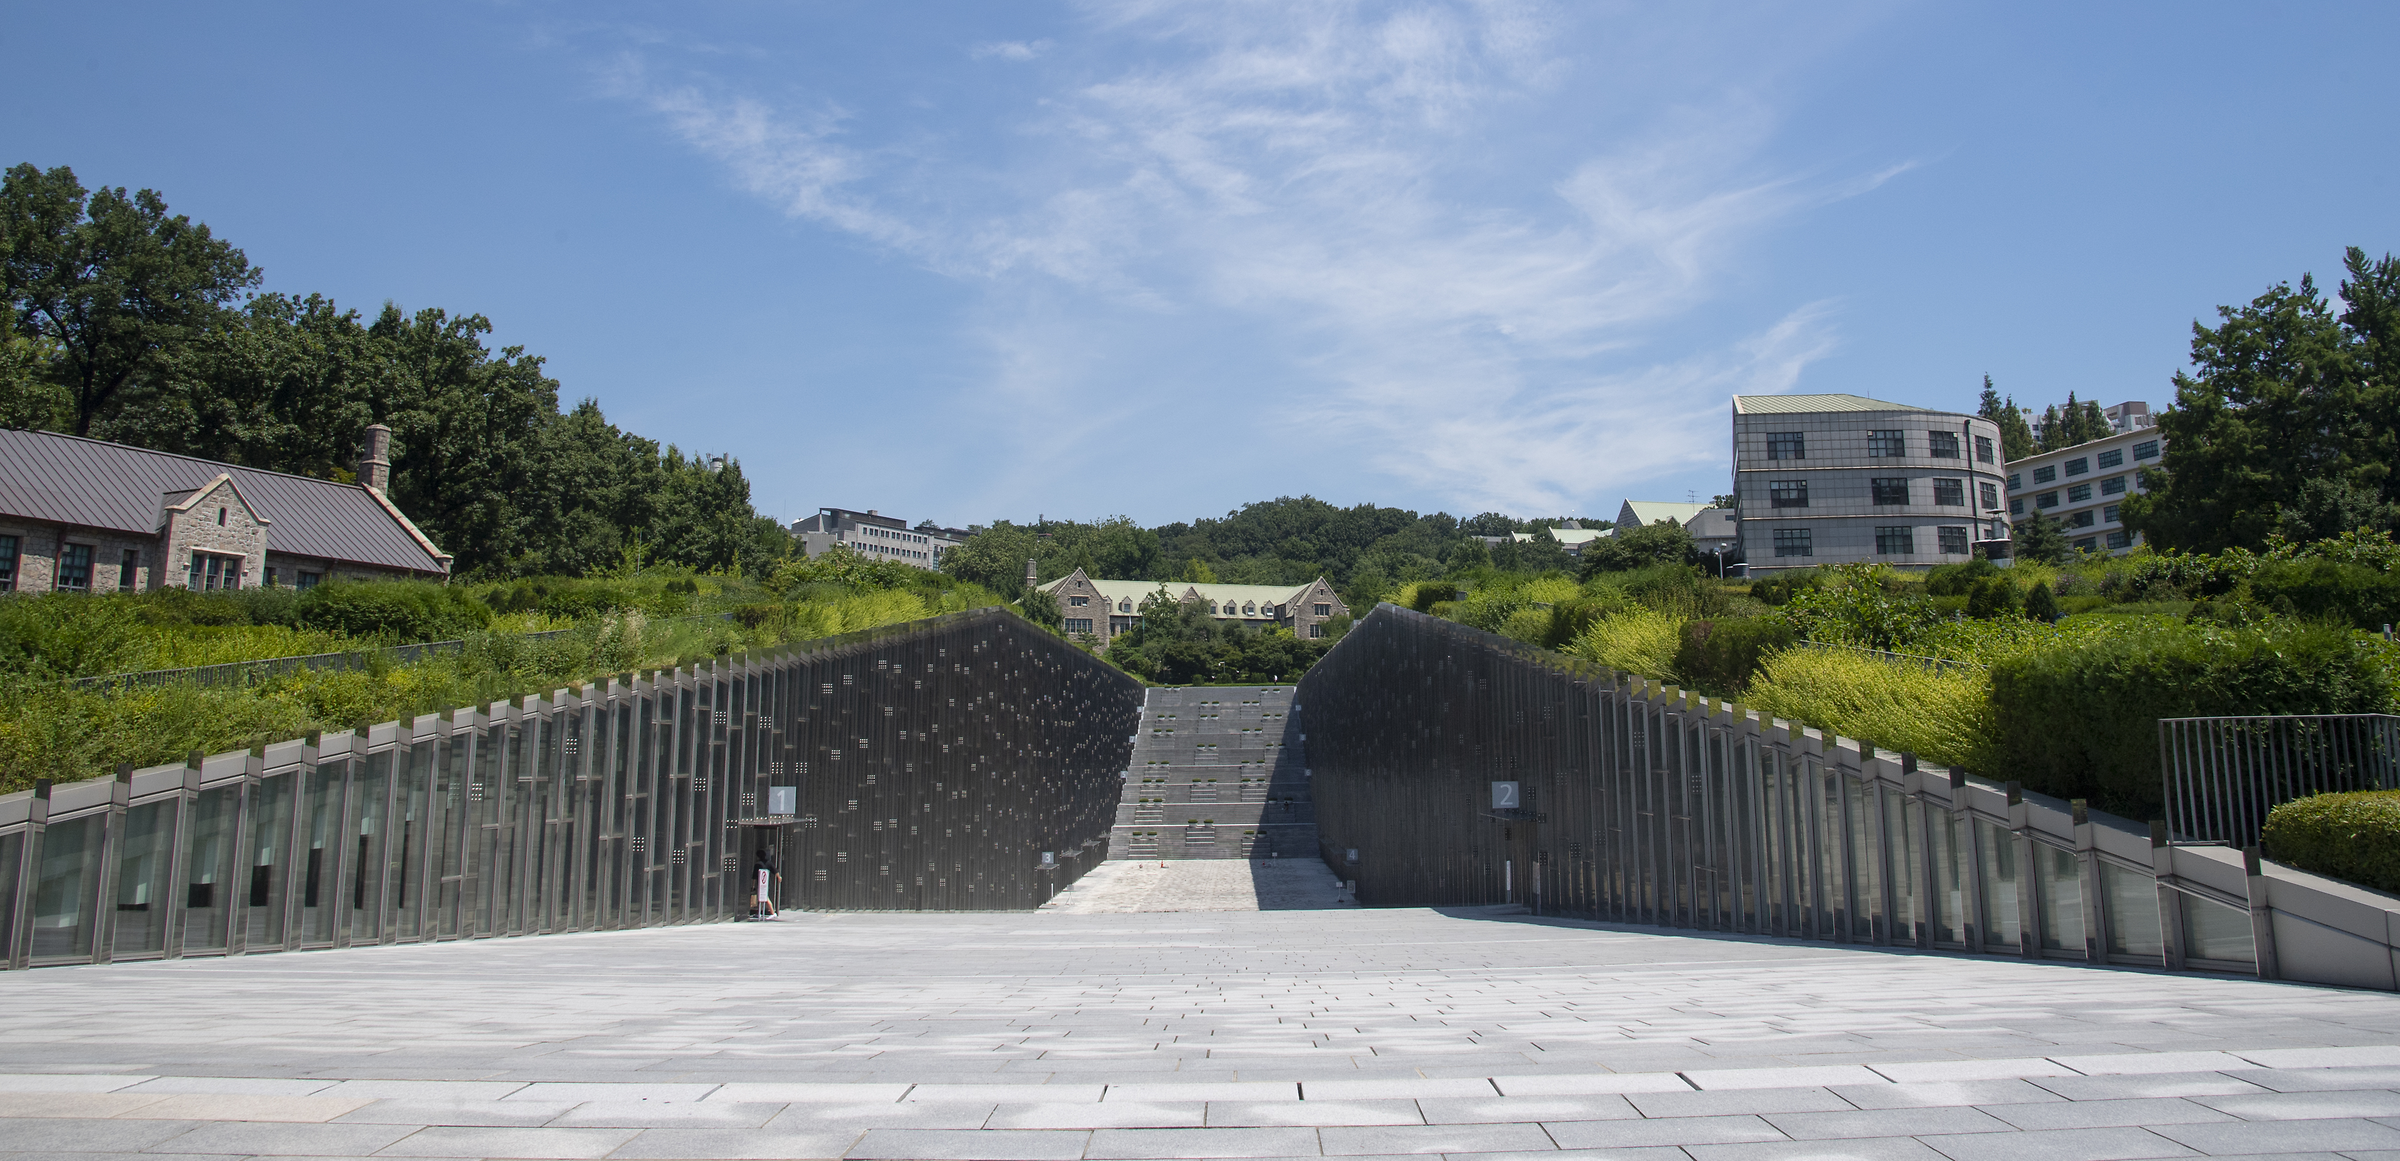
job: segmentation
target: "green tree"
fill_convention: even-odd
[[[2067,561],[2071,552],[2062,524],[2037,512],[2011,525],[2011,555],[2014,559],[2053,565]]]
[[[1531,539],[1517,545],[1520,569],[1527,572],[1568,571],[1574,567],[1573,561],[1548,527],[1540,527],[1531,532]]]
[[[44,171],[19,163],[0,180],[0,243],[6,292],[21,331],[57,344],[54,373],[72,396],[75,434],[87,434],[129,384],[164,373],[168,353],[219,321],[225,306],[261,278],[242,253],[184,215],[170,216],[162,196],[147,188],[128,197],[123,187],[86,192],[67,166]]]
[[[0,428],[40,430],[65,430],[73,421],[72,399],[64,387],[49,378],[50,351],[40,340],[15,334],[12,315],[0,312]]]
[[[1690,564],[1699,561],[1695,542],[1688,529],[1673,520],[1661,519],[1644,528],[1633,529],[1616,536],[1592,540],[1583,551],[1582,575],[1586,577],[1601,573],[1625,571],[1655,564]]]
[[[2348,277],[2339,288],[2348,308],[2338,317],[2306,274],[2297,288],[2281,283],[2242,307],[2220,307],[2217,327],[2194,323],[2191,372],[2175,376],[2176,402],[2157,418],[2165,446],[2161,464],[2142,473],[2146,494],[2128,497],[2125,520],[2159,548],[2211,553],[2234,547],[2258,549],[2278,530],[2322,535],[2327,517],[2346,522],[2354,512],[2378,513],[2397,500],[2393,467],[2400,422],[2390,371],[2393,320],[2400,311],[2400,265],[2389,255],[2371,262],[2355,247],[2344,255]]]
[[[944,553],[940,567],[947,574],[982,586],[1010,601],[1015,601],[1022,595],[1026,563],[1041,556],[1041,544],[1034,531],[1002,520],[988,528],[978,529],[963,542]]]
[[[1187,560],[1178,578],[1187,583],[1218,583],[1216,573],[1207,561],[1196,556]]]
[[[1980,417],[1994,422],[2000,432],[2003,460],[2011,462],[2037,454],[2039,449],[2033,432],[2011,396],[2004,400],[1995,389],[1990,375],[1985,374],[1978,412]]]

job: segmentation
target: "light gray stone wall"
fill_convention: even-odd
[[[262,583],[269,523],[254,515],[230,481],[221,479],[205,487],[199,494],[170,506],[165,523],[163,557],[165,573],[160,583],[180,587],[188,585],[192,555],[196,551],[242,558],[241,587],[254,587]]]
[[[159,557],[155,540],[113,532],[0,519],[0,535],[17,539],[17,555],[13,591],[28,593],[54,592],[60,555],[69,546],[81,545],[92,549],[91,592],[119,592],[123,555],[128,549],[136,554],[135,591],[154,587]]]

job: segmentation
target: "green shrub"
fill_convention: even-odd
[[[2054,621],[2061,615],[2056,591],[2053,585],[2038,583],[2030,587],[2025,596],[2024,614],[2029,618],[2046,622]]]
[[[1567,652],[1625,672],[1661,680],[1670,680],[1684,618],[1647,608],[1636,607],[1601,618],[1568,646]]]
[[[1551,623],[1543,642],[1547,648],[1561,649],[1574,641],[1603,617],[1632,607],[1631,602],[1615,589],[1595,585],[1588,595],[1558,602],[1549,610]]]
[[[1539,647],[1546,647],[1552,623],[1552,609],[1527,606],[1510,613],[1497,630],[1502,635],[1521,642]]]
[[[1926,763],[1987,769],[1995,730],[1984,672],[1967,666],[1938,671],[1931,665],[1882,658],[1852,650],[1802,646],[1770,656],[1751,683],[1743,702],[1770,714],[1843,736],[1864,739],[1884,748],[1913,753]]]
[[[1800,638],[1790,622],[1779,616],[1693,621],[1685,624],[1672,667],[1680,682],[1707,695],[1723,697],[1741,696],[1766,659],[1796,644]]]
[[[1824,581],[1823,573],[1814,568],[1774,572],[1751,583],[1749,596],[1769,606],[1780,606],[1786,604],[1798,593],[1818,588]]]
[[[1936,566],[1929,570],[1925,579],[1925,591],[1932,596],[1966,596],[1975,582],[1998,574],[2001,570],[1992,561],[1978,556],[1969,562]]]
[[[1696,565],[1664,564],[1649,566],[1610,576],[1608,580],[1632,600],[1647,607],[1685,618],[1718,617],[1728,612],[1727,594]]]
[[[1422,613],[1433,613],[1436,602],[1450,602],[1457,598],[1457,585],[1452,581],[1419,581],[1403,584],[1391,599],[1394,604]]]
[[[453,639],[489,625],[493,611],[460,588],[425,582],[329,582],[310,589],[297,601],[297,615],[304,626],[360,637],[401,643]]]
[[[2016,583],[2004,576],[1995,575],[1972,580],[1967,596],[1967,614],[1981,621],[2002,617],[2019,617],[2022,612],[2022,597]]]
[[[2248,579],[2250,594],[2257,602],[2280,613],[2330,621],[2365,630],[2400,621],[2400,577],[2376,568],[2321,558],[2265,562]]]
[[[2387,892],[2400,893],[2400,790],[2321,794],[2273,806],[2262,831],[2265,855],[2307,871],[2334,877]]]
[[[2088,798],[2103,809],[2136,819],[2158,817],[2162,801],[2155,722],[2163,717],[2384,712],[2390,703],[2390,682],[2377,658],[2346,630],[2288,622],[2252,629],[2146,623],[2130,618],[2104,618],[2106,631],[2060,636],[2042,647],[2005,654],[1991,664],[1991,686],[1997,739],[1993,771],[2062,798]]]

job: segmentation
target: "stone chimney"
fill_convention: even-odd
[[[366,427],[364,443],[356,474],[359,483],[380,493],[388,493],[390,468],[389,449],[391,430],[388,426],[378,423]]]
[[[1026,589],[1030,592],[1038,586],[1038,572],[1035,559],[1029,558],[1027,564],[1024,581]]]

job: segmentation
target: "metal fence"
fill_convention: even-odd
[[[2377,714],[2273,715],[2159,719],[2158,730],[2168,827],[2175,840],[2257,846],[2269,809],[2278,804],[2321,793],[2400,788],[2400,717]]]
[[[763,849],[779,874],[782,906],[872,909],[1018,909],[1036,907],[1103,856],[1140,710],[1140,685],[1053,636],[998,610],[980,610],[681,669],[612,678],[593,686],[309,738],[86,782],[0,796],[0,963],[16,967],[630,928],[733,918],[748,907],[751,868]]]
[[[1920,769],[1915,759],[1385,604],[1364,618],[1300,683],[1298,697],[1323,848],[1366,905],[1523,905],[1540,914],[1843,943],[2272,974],[2272,928],[2261,923],[2264,882],[2224,856],[2167,844],[2163,832],[1953,771]]]

